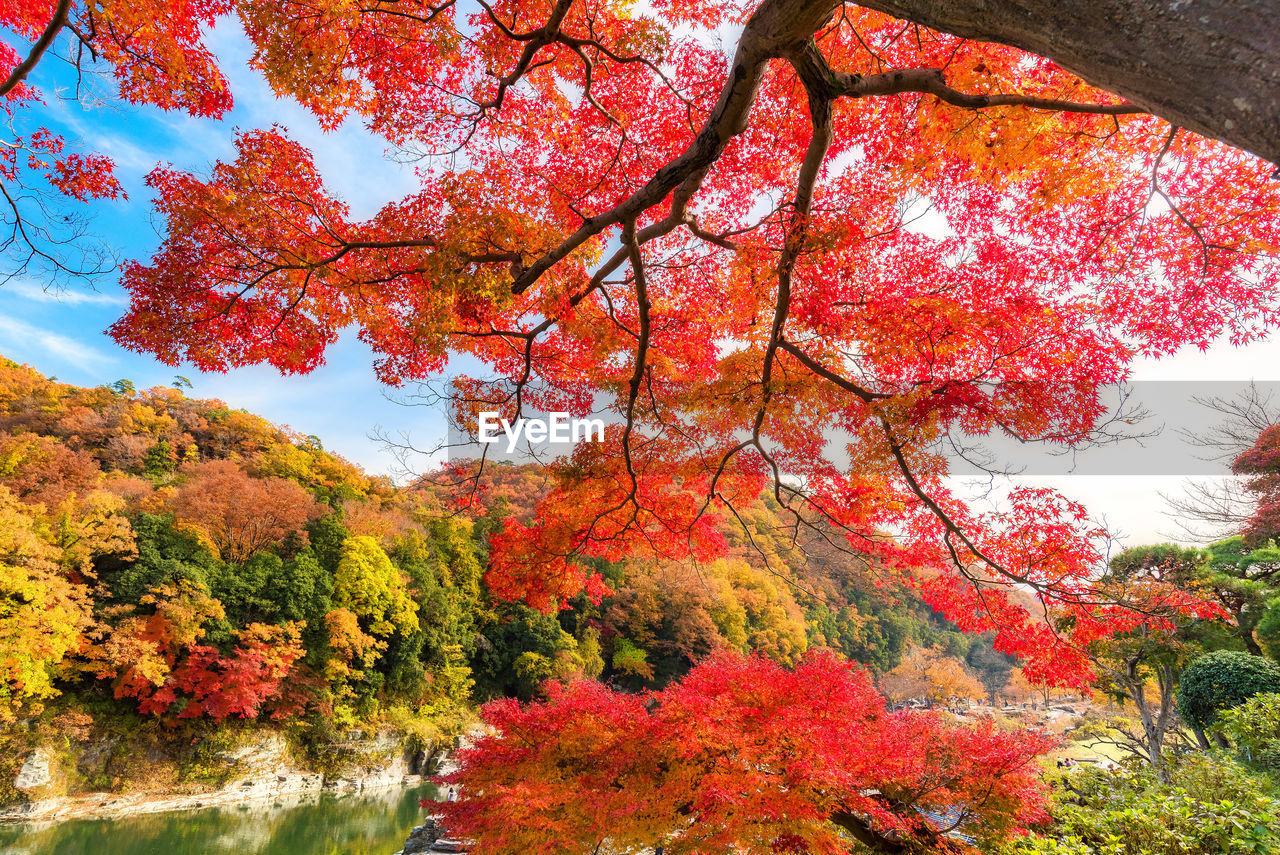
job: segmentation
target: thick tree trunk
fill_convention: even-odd
[[[858,0],[858,4],[964,37],[1013,45],[1053,60],[1097,86],[1116,93],[1178,125],[1280,163],[1280,4],[1274,0]]]
[[[1265,656],[1265,653],[1256,640],[1252,629],[1246,627],[1241,630],[1240,636],[1248,652],[1256,656]]]
[[[1249,608],[1249,604],[1244,604],[1234,609],[1234,616],[1238,633],[1248,652],[1257,656],[1266,656],[1254,635],[1254,630],[1262,615]]]

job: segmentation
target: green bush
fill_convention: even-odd
[[[1185,721],[1192,726],[1204,730],[1216,723],[1219,712],[1236,707],[1258,694],[1280,692],[1280,665],[1262,657],[1236,651],[1217,651],[1197,658],[1187,667],[1181,678],[1177,701],[1179,711]]]
[[[1263,693],[1254,696],[1239,706],[1222,712],[1219,716],[1219,724],[1247,759],[1256,766],[1271,770],[1280,769],[1280,693]]]
[[[1266,792],[1266,785],[1229,758],[1193,754],[1169,763],[1170,781],[1163,781],[1149,766],[1135,765],[1116,771],[1081,770],[1065,777],[1059,786],[1057,803],[1052,810],[1056,822],[1045,834],[1026,837],[1005,845],[999,855],[1259,855],[1280,850],[1280,806]]]

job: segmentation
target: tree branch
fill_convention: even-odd
[[[6,80],[0,84],[0,97],[5,96],[20,84],[34,68],[51,45],[59,32],[68,22],[71,0],[59,0],[50,21],[30,50],[27,57],[12,70]]]
[[[1007,44],[1053,60],[1093,85],[1117,94],[1176,125],[1241,148],[1273,162],[1280,162],[1280,7],[1272,0],[974,0],[859,0],[858,5],[966,38]]]

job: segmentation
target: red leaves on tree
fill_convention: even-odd
[[[282,683],[304,653],[300,633],[303,624],[293,622],[282,625],[251,624],[235,632],[235,647],[227,654],[214,647],[195,643],[205,636],[204,623],[224,617],[222,605],[199,587],[183,581],[177,588],[165,586],[142,598],[141,605],[153,607],[151,615],[132,615],[133,607],[125,607],[113,626],[95,633],[104,636],[90,651],[89,658],[98,677],[113,679],[116,698],[136,698],[140,714],[162,716],[174,713],[178,719],[205,716],[220,720],[229,716],[251,718],[261,713],[263,704],[282,694]]]
[[[133,103],[151,104],[166,110],[181,110],[197,116],[220,117],[232,107],[232,99],[228,84],[204,42],[205,32],[221,17],[231,12],[236,4],[227,0],[167,0],[163,3],[132,0],[98,0],[84,14],[86,24],[94,24],[92,45],[112,67],[122,98]]]
[[[236,462],[215,459],[190,466],[183,471],[189,478],[178,490],[171,504],[178,519],[198,527],[227,561],[243,562],[259,550],[279,542],[288,534],[299,532],[306,523],[322,514],[323,508],[296,482],[283,478],[252,478]]]
[[[216,720],[232,716],[251,718],[257,716],[265,702],[274,698],[281,692],[281,684],[293,665],[304,654],[297,625],[279,626],[252,624],[238,634],[238,643],[230,655],[223,655],[215,648],[195,645],[174,671],[165,689],[185,695],[188,699],[178,718],[189,718],[203,715]],[[140,711],[164,712],[159,709],[149,710],[140,705]],[[150,705],[155,707],[156,695]]]
[[[1235,474],[1245,476],[1247,489],[1255,497],[1256,505],[1245,532],[1247,541],[1258,545],[1280,535],[1280,426],[1272,426],[1262,431],[1252,446],[1244,451],[1233,461],[1232,470]]]
[[[238,138],[239,157],[234,165],[220,165],[208,183],[163,167],[152,172],[147,179],[169,221],[171,251],[146,273],[155,297],[134,307],[139,322],[126,328],[118,323],[112,330],[118,339],[154,349],[163,360],[176,361],[177,353],[161,338],[144,334],[146,330],[190,326],[193,338],[184,346],[184,357],[204,370],[227,368],[220,341],[238,341],[246,348],[238,364],[269,360],[283,371],[307,371],[319,365],[324,347],[336,340],[337,330],[353,320],[348,310],[314,277],[315,266],[332,253],[323,242],[324,230],[344,221],[347,208],[326,195],[309,153],[274,130],[241,134]],[[237,240],[236,233],[253,232],[256,244],[274,247],[288,254],[289,267],[278,274],[285,286],[272,292],[226,293],[220,284],[234,280],[257,263],[258,250]],[[133,263],[125,272],[126,280],[141,275],[142,268]],[[142,337],[126,338],[128,330],[136,330]],[[195,337],[208,341],[206,346],[196,345]]]
[[[379,354],[378,375],[391,384],[441,375],[453,361],[474,376],[453,378],[449,412],[468,429],[482,410],[516,417],[538,407],[585,415],[603,405],[624,425],[559,469],[533,520],[512,522],[495,540],[489,582],[500,594],[551,609],[592,582],[579,558],[636,556],[704,560],[723,554],[716,527],[767,489],[799,528],[822,527],[888,572],[917,575],[934,603],[969,627],[996,629],[1002,649],[1028,657],[1028,672],[1063,683],[1087,680],[1087,666],[1074,649],[1129,620],[1099,599],[1094,527],[1060,498],[1019,494],[998,520],[973,512],[948,489],[947,440],[998,435],[1063,449],[1084,446],[1105,422],[1103,391],[1126,378],[1133,360],[1227,337],[1247,342],[1278,321],[1280,194],[1269,164],[1141,113],[1044,59],[1007,46],[963,40],[856,7],[832,17],[807,5],[780,16],[772,4],[660,4],[644,17],[608,0],[533,5],[503,0],[464,17],[449,3],[404,15],[385,6],[324,2],[288,5],[238,2],[259,66],[278,92],[292,94],[329,127],[356,115],[391,143],[421,153],[420,187],[361,222],[327,192],[309,153],[275,129],[241,134],[236,158],[203,178],[162,168],[150,176],[170,232],[151,262],[126,269],[133,308],[111,330],[123,345],[213,370],[262,361],[288,372],[313,369],[343,329],[352,327]],[[742,45],[729,66],[702,28],[746,21]],[[810,21],[809,32],[763,35]],[[183,10],[190,17],[217,14],[213,5]]]
[[[110,158],[96,154],[71,153],[66,158],[54,162],[52,172],[48,174],[49,182],[64,194],[80,201],[86,201],[90,199],[124,197],[124,191],[113,173],[114,165]]]
[[[235,7],[229,0],[99,0],[84,4],[62,0],[23,0],[0,5],[0,25],[31,44],[16,49],[6,40],[0,47],[0,107],[11,130],[35,126],[34,132],[12,130],[0,152],[0,179],[6,186],[5,226],[13,231],[12,247],[20,269],[41,266],[52,276],[102,273],[111,266],[85,237],[80,214],[61,207],[59,195],[82,202],[125,196],[110,157],[90,152],[64,152],[65,139],[24,115],[45,100],[31,73],[46,56],[60,54],[76,69],[75,96],[80,98],[89,63],[103,63],[94,70],[114,78],[116,95],[124,101],[209,117],[221,116],[232,106],[229,87],[204,41],[208,30]]]
[[[461,770],[445,780],[463,785],[460,801],[437,804],[451,833],[474,839],[478,847],[490,853],[590,852],[605,839],[619,849],[661,846],[688,853],[784,851],[842,853],[849,849],[836,830],[890,840],[914,839],[963,850],[958,840],[942,841],[938,828],[994,840],[1043,817],[1041,788],[1032,761],[1054,744],[1046,735],[1000,732],[988,724],[957,726],[932,713],[888,712],[865,673],[820,653],[790,671],[759,658],[719,655],[694,668],[681,682],[649,695],[624,695],[589,681],[548,687],[549,700],[524,706],[508,699],[487,705],[483,717],[492,730],[459,754]]]

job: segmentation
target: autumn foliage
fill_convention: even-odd
[[[987,693],[982,684],[957,661],[944,655],[936,649],[915,648],[909,652],[898,666],[884,675],[881,685],[887,696],[896,701],[923,699],[936,703],[947,703],[953,700],[968,700],[981,701],[987,699]]]
[[[848,852],[849,838],[886,845],[914,842],[947,848],[940,832],[956,831],[985,840],[999,839],[1020,825],[1043,818],[1040,786],[1032,760],[1052,746],[1050,738],[1030,733],[1002,733],[988,726],[958,727],[935,713],[887,712],[865,673],[827,654],[818,654],[789,672],[759,657],[718,655],[697,666],[679,683],[649,695],[626,695],[589,681],[551,688],[547,702],[525,705],[503,700],[486,707],[485,720],[494,729],[460,754],[461,769],[446,780],[465,784],[460,801],[431,805],[444,813],[448,827],[489,853],[588,853],[605,844],[624,852],[659,846],[671,852]]]
[[[854,550],[906,573],[924,569],[929,600],[970,629],[989,630],[1039,678],[1074,685],[1088,679],[1086,660],[1074,654],[1116,617],[1091,609],[1097,530],[1076,506],[1043,491],[1018,493],[999,521],[976,513],[947,486],[946,440],[993,433],[1064,448],[1087,444],[1106,423],[1101,391],[1126,377],[1133,358],[1260,335],[1275,319],[1277,189],[1267,162],[1171,126],[1041,58],[1005,45],[975,42],[828,0],[723,5],[663,3],[639,11],[623,0],[482,5],[288,4],[235,0],[171,4],[58,2],[6,6],[0,19],[31,51],[3,48],[14,72],[2,91],[11,116],[34,109],[41,95],[24,76],[52,43],[104,64],[121,99],[214,118],[229,109],[233,95],[205,43],[208,26],[234,13],[253,47],[252,63],[278,94],[295,99],[327,128],[351,120],[420,158],[420,187],[362,220],[329,191],[311,153],[279,127],[239,132],[234,157],[200,176],[161,165],[147,177],[168,233],[154,257],[124,269],[132,307],[111,331],[123,345],[211,370],[264,362],[287,372],[311,371],[344,330],[355,329],[379,353],[378,374],[392,384],[436,377],[460,359],[484,371],[452,378],[451,413],[466,428],[483,408],[513,417],[539,407],[585,413],[602,401],[620,422],[604,442],[583,445],[531,520],[512,521],[494,540],[489,581],[499,594],[547,610],[604,588],[579,559],[713,560],[724,553],[717,526],[769,488],[799,521],[834,525]],[[2,179],[80,199],[120,193],[109,162],[41,129],[5,148]],[[54,232],[30,229],[15,246],[31,262],[69,269],[48,247]],[[728,66],[713,31],[743,27]],[[1006,593],[1009,583],[1032,590],[1039,601],[1030,611]],[[1039,617],[1047,610],[1068,633],[1047,633]],[[828,453],[829,431],[847,455]],[[17,206],[18,222],[42,216]]]
[[[1106,433],[1105,389],[1127,379],[1134,361],[1220,340],[1253,341],[1277,323],[1280,192],[1269,162],[1176,128],[1038,56],[1005,45],[976,42],[833,0],[639,4],[621,0],[479,3],[217,0],[174,2],[6,3],[0,18],[31,53],[2,46],[4,108],[12,118],[41,98],[24,76],[51,41],[106,64],[121,99],[216,118],[233,97],[204,41],[209,25],[235,13],[253,47],[252,67],[329,129],[353,120],[418,161],[418,187],[364,219],[329,190],[311,152],[280,127],[238,131],[233,156],[200,176],[161,164],[146,177],[167,232],[153,257],[124,265],[130,308],[110,331],[122,346],[210,371],[266,363],[286,373],[312,371],[342,334],[353,330],[377,353],[376,374],[390,385],[445,378],[449,417],[471,431],[482,409],[515,418],[543,408],[615,416],[606,437],[557,462],[532,514],[492,521],[484,541],[487,588],[543,652],[498,647],[476,654],[542,675],[612,638],[568,633],[547,616],[575,601],[604,602],[611,566],[627,561],[704,566],[739,557],[725,532],[767,494],[776,507],[775,542],[815,533],[887,585],[911,589],[964,631],[987,634],[1034,682],[1081,687],[1093,678],[1087,646],[1148,623],[1217,614],[1215,607],[1154,577],[1120,589],[1098,585],[1105,533],[1082,507],[1047,489],[1014,489],[998,514],[978,511],[951,487],[950,443],[994,435],[1071,451]],[[673,836],[692,852],[747,847],[834,852],[833,817],[850,833],[927,834],[911,807],[959,808],[981,834],[1035,815],[1023,770],[1039,738],[949,729],[933,718],[885,714],[863,680],[820,656],[787,673],[758,661],[718,657],[675,686],[643,698],[576,683],[545,704],[491,708],[503,734],[468,759],[471,794],[450,817],[493,851],[538,851],[565,839],[587,851],[607,826],[620,842],[653,845]],[[425,644],[429,568],[403,543],[402,565],[421,576],[419,611],[403,604],[408,587],[360,537],[305,547],[299,535],[270,554],[227,500],[235,473],[209,461],[201,431],[243,445],[234,432],[178,422],[155,430],[111,430],[135,403],[103,399],[58,413],[55,430],[175,494],[136,485],[132,495],[194,527],[258,586],[219,576],[241,623],[214,656],[169,608],[214,614],[162,580],[125,615],[148,671],[104,670],[143,703],[250,712],[293,660],[285,613],[306,610],[349,677],[399,627],[388,672],[417,687],[429,682],[411,647]],[[2,149],[0,179],[79,200],[120,195],[109,161],[38,129]],[[271,537],[323,519],[279,476],[333,500],[342,479],[289,472],[304,442],[272,460],[253,447],[260,510],[284,502]],[[51,231],[17,231],[16,254],[65,272]],[[450,507],[469,507],[484,465],[450,469]],[[309,600],[256,595],[282,578],[310,579]],[[621,638],[612,653],[642,677],[640,646]],[[338,563],[370,585],[369,596],[336,588]],[[56,496],[17,465],[14,484],[27,496]],[[60,455],[59,479],[75,485],[81,460]],[[262,690],[226,698],[231,673]],[[437,676],[448,673],[451,643],[438,639]],[[44,210],[17,205],[4,215],[17,225]],[[206,478],[207,493],[183,495],[184,477]],[[273,635],[253,629],[266,614],[280,621]],[[23,406],[20,421],[46,420],[39,407]],[[180,403],[150,408],[177,421]],[[849,721],[867,738],[845,739]]]
[[[313,369],[342,331],[354,328],[379,354],[378,375],[394,384],[435,377],[460,358],[485,370],[452,382],[451,412],[466,427],[481,409],[563,408],[582,415],[603,401],[620,424],[561,468],[534,519],[513,521],[494,536],[489,584],[498,594],[548,610],[605,588],[579,559],[713,560],[725,553],[717,526],[769,488],[805,524],[833,525],[854,551],[924,578],[928,599],[968,628],[995,631],[1002,650],[1028,659],[1029,674],[1066,684],[1087,681],[1087,662],[1074,653],[1117,617],[1090,607],[1098,531],[1077,507],[1043,491],[1018,493],[999,521],[976,513],[947,486],[946,439],[996,433],[1059,447],[1086,444],[1105,423],[1101,391],[1126,377],[1132,360],[1226,337],[1249,341],[1275,320],[1277,191],[1266,162],[1166,124],[1035,55],[904,24],[880,13],[811,0],[780,14],[777,2],[732,6],[660,4],[639,14],[625,1],[505,2],[466,12],[453,5],[276,4],[240,0],[157,9],[146,4],[19,6],[3,21],[28,40],[58,20],[111,69],[123,99],[215,117],[232,97],[203,41],[204,25],[234,11],[254,49],[253,64],[279,94],[296,99],[328,128],[350,119],[421,157],[421,187],[363,220],[329,191],[311,153],[279,127],[240,132],[234,157],[199,176],[161,165],[147,178],[168,233],[155,255],[124,270],[132,308],[112,329],[125,346],[210,369],[265,362],[289,373]],[[41,140],[9,170],[48,171],[55,186],[75,197],[116,193],[103,160],[69,159]],[[710,30],[744,25],[729,70]],[[24,109],[37,94],[24,82],[9,90],[10,110]],[[1035,609],[1006,596],[1008,583],[1034,591]],[[849,451],[842,462],[825,447],[830,430]],[[1046,632],[1043,611],[1069,632]]]
[[[415,615],[427,603],[440,620],[473,606],[441,602],[454,581],[475,596],[477,569],[466,524],[442,521],[423,495],[411,500],[319,447],[318,441],[281,430],[252,415],[161,387],[139,392],[126,382],[90,390],[60,383],[0,359],[0,725],[41,713],[50,701],[106,695],[124,708],[165,722],[295,718],[303,714],[354,717],[354,706],[375,707],[377,694],[420,701],[435,695],[420,658],[437,656],[470,623],[453,615],[453,627],[435,626],[431,648]],[[461,563],[443,583],[431,567],[418,566],[413,584],[384,549],[399,543],[419,555],[448,546]],[[348,509],[359,525],[385,531],[380,539],[350,533],[336,508]],[[431,668],[460,665],[453,662],[428,662]]]
[[[243,562],[259,551],[282,540],[287,534],[299,532],[305,524],[321,514],[321,508],[307,492],[295,482],[284,478],[252,478],[232,461],[209,461],[192,466],[186,474],[189,478],[178,490],[171,504],[178,519],[198,527],[227,560]]]
[[[297,623],[272,626],[254,623],[235,633],[234,649],[226,655],[213,646],[198,643],[205,634],[205,623],[226,617],[221,604],[196,585],[162,586],[141,599],[140,606],[152,613],[140,616],[133,607],[117,608],[107,629],[97,632],[104,636],[90,655],[90,666],[98,677],[113,680],[115,697],[137,699],[140,713],[162,715],[172,712],[180,718],[204,716],[219,720],[232,715],[242,718],[257,717],[265,701],[279,694],[281,680],[288,675],[293,664],[303,656]]]
[[[1252,446],[1239,454],[1232,463],[1233,472],[1245,477],[1247,489],[1255,500],[1253,515],[1245,532],[1246,539],[1252,544],[1264,543],[1280,534],[1280,426],[1272,426],[1261,433]]]

